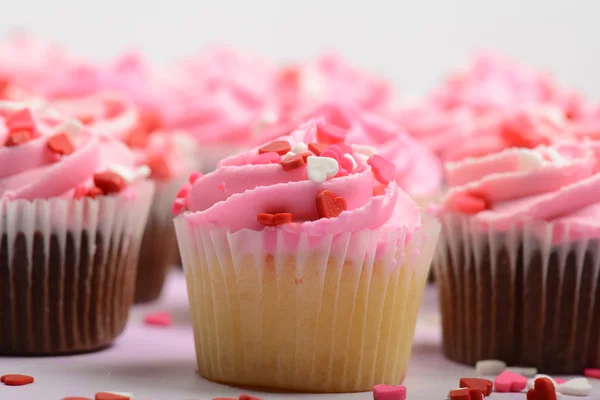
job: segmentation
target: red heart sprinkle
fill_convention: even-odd
[[[317,156],[320,156],[322,151],[324,151],[328,146],[328,145],[320,143],[319,143],[312,142],[308,144],[308,148],[311,152]]]
[[[242,394],[244,395],[240,395],[238,400],[261,400],[260,398],[256,397],[255,397],[248,395]]]
[[[27,142],[33,140],[33,135],[31,131],[27,130],[18,130],[16,131],[11,131],[8,136],[4,144],[8,147],[16,146]]]
[[[483,398],[483,394],[481,390],[477,389],[463,388],[465,389],[459,389],[451,391],[449,396],[451,400],[480,400]]]
[[[584,375],[587,377],[598,379],[600,379],[600,369],[593,369],[589,368],[584,370]]]
[[[304,165],[305,165],[306,162],[303,156],[299,154],[294,155],[284,158],[285,159],[280,162],[284,170],[289,171],[300,167]]]
[[[25,130],[34,131],[35,123],[31,111],[28,109],[22,109],[11,114],[7,119],[5,123],[10,131]]]
[[[171,169],[165,159],[162,155],[152,155],[147,158],[145,162],[151,170],[151,177],[155,179],[164,180],[169,179],[172,175]]]
[[[317,138],[320,143],[331,144],[343,143],[346,135],[346,131],[338,126],[326,123],[317,123]]]
[[[98,187],[94,186],[93,186],[86,190],[85,196],[93,198],[104,195],[104,194],[103,190]]]
[[[259,148],[258,153],[261,154],[265,153],[274,152],[280,155],[284,155],[290,151],[291,151],[291,147],[288,141],[282,140],[277,140],[279,141],[274,141]]]
[[[186,207],[186,199],[182,198],[178,198],[174,200],[171,211],[173,215],[177,216],[178,215],[182,213]]]
[[[159,326],[164,327],[172,325],[172,319],[171,315],[167,312],[156,312],[145,315],[144,322],[146,325]]]
[[[59,133],[54,135],[48,139],[47,144],[48,147],[52,152],[63,155],[67,155],[71,154],[75,151],[75,147],[70,138],[68,134],[63,132],[64,133]]]
[[[306,163],[308,157],[313,156],[313,154],[312,153],[307,151],[307,152],[300,153],[300,154],[303,158]]]
[[[95,400],[129,400],[130,398],[116,394],[105,392],[99,392],[95,394]]]
[[[481,195],[473,193],[460,193],[455,195],[453,202],[454,203],[454,207],[459,213],[470,215],[478,213],[485,210],[489,207],[487,200]]]
[[[316,198],[316,202],[317,212],[320,218],[333,218],[338,216],[347,209],[347,204],[344,198],[340,197],[335,197],[329,190],[323,190],[317,194]]]
[[[527,393],[527,400],[557,400],[555,384],[547,378],[539,378],[535,380],[534,387],[530,389]]]
[[[126,185],[124,179],[119,175],[113,172],[102,172],[94,175],[94,182],[97,187],[105,194],[116,193],[120,192]]]
[[[35,379],[31,376],[18,374],[8,374],[0,377],[0,382],[1,382],[8,386],[21,386],[33,383]]]
[[[273,214],[265,213],[261,213],[257,215],[257,222],[263,225],[268,226],[275,226],[287,223],[291,223],[293,219],[292,213],[279,213]]]
[[[374,155],[369,158],[367,162],[371,167],[376,179],[380,182],[386,184],[395,180],[395,165],[382,157],[378,155]]]
[[[461,378],[459,384],[461,388],[479,389],[483,392],[485,396],[489,396],[491,394],[493,386],[493,382],[489,380],[480,378]]]

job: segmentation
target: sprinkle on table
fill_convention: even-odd
[[[4,385],[11,386],[21,386],[33,383],[34,381],[34,377],[28,375],[16,374],[7,374],[0,377],[0,382],[4,383]]]
[[[172,317],[170,313],[166,312],[153,312],[155,313],[150,313],[146,315],[143,322],[147,325],[165,327],[172,325]]]

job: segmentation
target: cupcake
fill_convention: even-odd
[[[472,365],[483,359],[500,359],[511,365],[534,367],[544,373],[579,374],[586,368],[600,368],[600,314],[593,311],[600,307],[598,269],[600,234],[600,176],[597,172],[597,159],[593,150],[585,144],[566,142],[532,149],[512,148],[494,154],[447,164],[447,179],[449,190],[441,204],[432,210],[442,222],[442,232],[434,263],[440,291],[444,353],[450,359]]]
[[[199,373],[208,379],[225,383],[270,387],[312,392],[346,392],[370,390],[376,383],[399,384],[403,379],[407,368],[417,314],[440,226],[431,218],[422,219],[418,207],[396,184],[393,164],[378,155],[363,151],[364,147],[347,145],[337,133],[341,128],[321,121],[309,120],[290,135],[247,152],[223,160],[215,172],[191,180],[174,204],[175,213],[185,211],[174,219],[185,273],[194,329]]]
[[[118,139],[128,145],[134,154],[137,165],[147,165],[150,169],[150,177],[155,183],[156,190],[145,231],[139,258],[139,266],[136,284],[135,302],[139,303],[152,301],[158,299],[161,293],[169,267],[180,262],[172,219],[171,208],[172,202],[181,186],[186,182],[190,172],[200,167],[196,152],[196,143],[190,136],[181,131],[168,131],[160,130],[160,125],[154,120],[145,119],[136,107],[119,94],[103,92],[91,95],[50,102],[57,110],[82,121],[91,131]]]
[[[153,184],[145,179],[148,167],[137,168],[133,154],[119,142],[107,137],[91,134],[77,122],[63,119],[47,109],[32,109],[21,103],[1,102],[0,107],[0,230],[3,250],[0,254],[0,317],[4,322],[0,335],[0,355],[52,355],[95,350],[108,346],[123,331],[133,299],[138,256],[142,235],[153,193]],[[127,177],[114,171],[128,171]]]

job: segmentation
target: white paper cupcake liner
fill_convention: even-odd
[[[152,182],[144,182],[117,196],[101,196],[95,199],[85,198],[78,200],[55,198],[47,200],[14,200],[0,203],[0,318],[3,322],[0,332],[0,354],[58,354],[94,350],[108,345],[123,330],[132,300],[139,248],[154,189]]]
[[[589,237],[569,226],[536,221],[499,227],[483,227],[468,216],[447,215],[442,218],[442,233],[435,258],[435,272],[439,287],[443,326],[444,352],[450,359],[469,364],[485,359],[500,359],[511,365],[534,367],[545,373],[581,373],[583,368],[600,368],[600,313],[596,312],[600,307],[600,237]]]
[[[309,237],[305,233],[297,234],[294,249],[281,229],[275,232],[242,230],[232,234],[224,229],[207,229],[189,224],[185,214],[174,220],[186,278],[194,329],[199,373],[208,379],[229,383],[273,387],[313,392],[344,392],[369,390],[376,383],[398,384],[403,380],[409,357],[417,314],[439,231],[439,223],[427,218],[422,229],[407,236],[405,232],[390,229],[368,230],[333,236]],[[276,235],[275,251],[266,252],[266,237],[271,234]]]

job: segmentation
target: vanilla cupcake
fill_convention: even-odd
[[[470,364],[486,359],[499,359],[510,365],[535,367],[543,373],[582,374],[583,368],[600,368],[600,315],[595,311],[600,305],[598,271],[600,232],[600,176],[597,172],[598,161],[592,148],[585,144],[563,143],[550,146],[540,146],[533,149],[515,148],[484,156],[447,164],[448,193],[439,206],[432,210],[442,223],[442,233],[434,264],[439,286],[445,356],[453,360]]]
[[[118,139],[129,146],[134,153],[137,165],[147,165],[150,169],[150,177],[155,183],[156,191],[145,232],[139,259],[140,265],[137,278],[135,302],[140,303],[158,299],[162,291],[168,269],[171,265],[180,263],[174,229],[172,222],[171,205],[180,187],[186,182],[190,172],[201,167],[196,151],[196,142],[183,131],[166,131],[160,129],[160,125],[155,119],[148,119],[131,103],[118,93],[100,92],[87,96],[54,101],[50,103],[60,112],[80,120],[92,132]]]
[[[421,218],[418,206],[396,185],[394,165],[364,147],[347,145],[336,134],[341,128],[321,121],[309,120],[290,135],[245,153],[223,160],[215,172],[199,177],[194,175],[191,186],[185,186],[174,205],[174,211],[183,212],[175,220],[178,241],[185,271],[195,336],[198,370],[201,375],[214,381],[316,392],[367,391],[376,383],[400,384],[406,373],[418,310],[438,232],[437,222]]]
[[[92,134],[75,121],[67,120],[44,108],[32,109],[21,103],[2,102],[0,106],[0,229],[3,249],[0,256],[0,315],[5,325],[0,331],[0,354],[51,355],[96,350],[107,346],[123,331],[133,299],[138,256],[144,228],[153,193],[153,184],[146,180],[148,168],[136,166],[134,155],[121,143],[113,139]],[[115,171],[127,171],[126,177]]]

